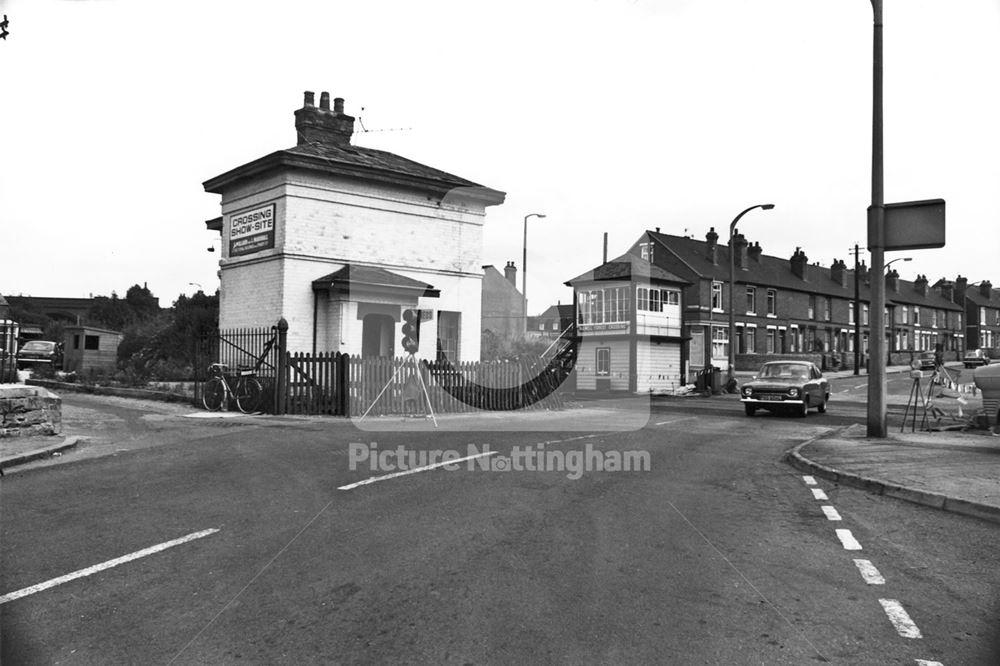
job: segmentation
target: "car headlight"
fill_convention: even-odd
[[[750,396],[752,393],[753,388],[749,386],[745,386],[743,389],[743,395],[746,396]]]
[[[799,395],[799,391],[798,389],[793,387],[789,389],[789,395],[794,398],[798,396]]]

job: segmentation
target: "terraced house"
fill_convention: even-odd
[[[806,355],[828,367],[852,367],[855,347],[855,274],[842,259],[835,259],[828,268],[811,262],[800,247],[788,259],[766,255],[759,243],[751,243],[736,230],[732,248],[721,242],[713,227],[702,240],[648,230],[632,247],[634,254],[688,283],[683,292],[683,360],[686,379],[693,382],[695,373],[704,366],[727,367],[730,343],[735,345],[737,369],[754,369],[770,355]],[[892,363],[907,362],[914,351],[942,349],[947,360],[955,360],[964,350],[964,309],[928,285],[925,275],[912,282],[901,280],[894,270],[884,278],[887,284],[886,341]],[[859,272],[859,308],[862,356],[868,352],[871,276],[862,262]],[[730,342],[728,324],[730,250],[735,264],[735,339]]]
[[[977,284],[969,285],[967,278],[959,276],[953,281],[943,279],[934,284],[934,288],[947,298],[964,307],[966,319],[966,330],[967,348],[993,350],[995,355],[1000,347],[1000,290],[994,289],[990,280],[983,280]]]

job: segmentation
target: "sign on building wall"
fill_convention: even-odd
[[[230,257],[250,254],[275,247],[275,226],[276,208],[274,203],[230,215],[229,253]]]

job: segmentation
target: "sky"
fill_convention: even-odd
[[[521,266],[523,219],[529,212],[547,215],[529,220],[527,275],[530,314],[573,297],[563,282],[600,264],[606,231],[610,258],[625,252],[647,228],[702,238],[712,225],[724,235],[736,213],[756,203],[776,205],[744,216],[739,229],[769,255],[789,258],[797,247],[825,267],[866,241],[866,207],[870,204],[872,12],[869,0],[611,0],[467,2],[442,0],[342,2],[0,0],[10,33],[0,47],[0,294],[79,297],[124,293],[130,285],[146,283],[164,306],[200,288],[212,293],[218,285],[218,239],[203,223],[220,214],[219,196],[204,192],[202,181],[269,153],[296,145],[293,118],[306,89],[345,98],[345,111],[358,118],[353,143],[386,150],[507,193],[505,204],[487,209],[482,263]],[[885,0],[885,202],[943,198],[947,201],[946,247],[889,254],[904,279],[963,276],[1000,283],[1000,0]]]

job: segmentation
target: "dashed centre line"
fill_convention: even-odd
[[[499,452],[493,451],[486,452],[454,459],[450,459],[425,466],[379,476],[369,477],[361,481],[338,487],[337,490],[351,490],[361,486],[417,473],[452,465],[469,460],[485,456],[495,455]]]
[[[919,666],[944,666],[942,662],[920,659],[916,659],[916,664]]]
[[[896,630],[902,637],[909,638],[923,638],[919,629],[902,606],[899,601],[892,599],[879,599],[879,601]]]
[[[846,529],[836,529],[835,531],[845,550],[862,550],[861,544],[855,539],[850,530]]]
[[[172,547],[211,535],[220,530],[213,528],[186,535],[186,536],[153,546],[95,565],[19,590],[0,596],[0,605],[62,584],[80,578],[150,555],[157,553]]]
[[[827,505],[823,505],[821,508],[828,520],[835,521],[840,521],[841,517],[837,511],[833,506]]]
[[[855,559],[854,562],[865,582],[870,585],[881,585],[885,584],[885,579],[878,570],[869,560],[861,559]]]
[[[828,500],[829,498],[822,489],[813,488],[815,489],[811,489],[815,500]]]
[[[802,477],[804,481],[807,485],[815,485],[817,484],[816,480],[813,476],[809,475],[807,475]]]

